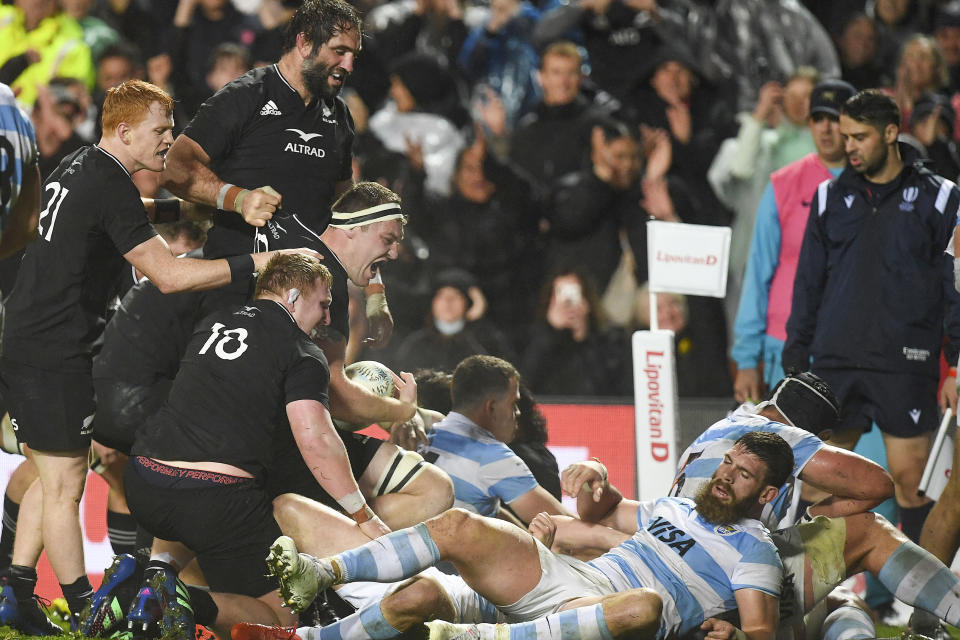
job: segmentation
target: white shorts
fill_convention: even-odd
[[[554,554],[541,543],[535,540],[539,554],[542,575],[540,580],[534,588],[514,604],[499,607],[509,622],[518,622],[534,620],[555,612],[564,604],[573,599],[589,596],[602,596],[611,594],[615,591],[609,580],[598,570],[586,563],[571,557]]]
[[[429,579],[436,583],[452,602],[455,610],[455,617],[450,622],[469,624],[474,623],[489,623],[506,622],[505,617],[491,603],[469,587],[459,575],[446,574],[431,566],[415,577]],[[408,581],[389,583],[367,582],[358,582],[345,584],[338,587],[337,592],[342,598],[358,609],[383,599]]]
[[[821,601],[846,578],[846,568],[843,554],[846,536],[846,522],[841,518],[827,518],[820,515],[812,521],[777,531],[771,535],[778,550],[784,567],[784,585],[781,599],[778,638],[804,637],[804,614],[805,610],[804,591],[808,578],[812,585],[813,604]]]

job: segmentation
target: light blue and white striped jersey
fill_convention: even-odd
[[[794,524],[799,516],[794,508],[799,497],[796,478],[813,455],[824,446],[824,442],[814,435],[802,429],[775,422],[754,413],[754,405],[744,404],[726,418],[713,424],[690,445],[681,456],[676,477],[668,495],[692,498],[710,480],[726,453],[741,436],[750,431],[764,431],[778,434],[792,447],[794,458],[794,469],[775,500],[764,507],[761,520],[771,531]]]
[[[25,171],[37,165],[38,157],[34,128],[29,118],[18,105],[12,91],[7,85],[0,83],[0,225],[2,225],[20,194]]]
[[[455,492],[455,505],[486,516],[496,517],[500,501],[509,503],[538,486],[537,481],[525,463],[504,443],[460,413],[450,412],[445,419],[434,425],[429,442],[420,452],[426,460],[443,469],[453,480]]]
[[[737,608],[735,592],[742,589],[753,589],[780,598],[783,570],[780,558],[767,530],[755,519],[744,519],[733,525],[710,524],[699,515],[692,500],[684,498],[662,498],[652,502],[640,503],[637,516],[639,529],[631,538],[590,563],[608,578],[616,591],[645,586],[656,590],[663,600],[662,634],[681,635],[697,628],[706,618]]]

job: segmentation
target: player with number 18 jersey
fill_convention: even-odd
[[[324,354],[297,325],[287,310],[277,302],[259,299],[237,309],[228,309],[215,312],[199,323],[188,345],[166,404],[137,434],[132,454],[165,460],[226,462],[261,478],[272,461],[272,448],[276,430],[287,428],[286,404],[303,399],[316,400],[329,409],[328,393],[329,373]]]

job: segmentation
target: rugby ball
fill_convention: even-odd
[[[344,371],[347,378],[369,390],[373,394],[382,397],[394,397],[396,393],[393,373],[387,366],[375,361],[359,361],[345,367]],[[349,423],[345,421],[333,419],[335,426],[340,429],[354,431],[365,428],[370,425],[366,424]]]

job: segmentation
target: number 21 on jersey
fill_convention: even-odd
[[[38,236],[50,242],[60,208],[69,191],[58,182],[51,182],[44,187],[44,191],[52,191],[52,194],[47,202],[47,205],[40,214],[38,222]]]

